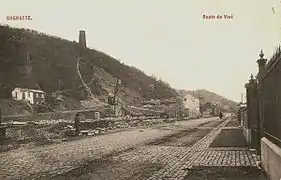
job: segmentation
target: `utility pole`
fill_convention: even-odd
[[[204,98],[202,95],[201,97],[199,93],[199,110],[201,114],[201,118],[203,116],[204,108],[203,110],[203,105],[204,101],[203,103],[204,99]]]
[[[0,106],[0,128],[2,124],[2,110]]]
[[[183,114],[182,110],[183,112],[182,105],[182,98],[181,97],[177,97],[178,113],[178,118],[179,116],[180,120],[182,120]]]
[[[2,126],[2,115],[1,110],[2,110],[0,106],[0,145],[4,144],[4,143],[6,136],[6,127]]]
[[[115,86],[114,90],[113,105],[114,115],[116,115],[116,106],[118,103],[116,100],[118,91],[119,91],[121,83],[121,80],[118,78],[116,78]]]

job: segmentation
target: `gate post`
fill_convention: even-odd
[[[259,71],[258,69],[257,80],[257,102],[258,106],[257,109],[257,113],[259,129],[259,139],[258,144],[259,142],[259,147],[258,151],[260,154],[260,145],[261,139],[264,135],[264,119],[263,114],[264,106],[263,97],[262,84],[262,80],[267,71],[265,67],[267,60],[268,59],[263,58],[264,56],[263,50],[262,49],[259,55],[261,57],[257,60]]]
[[[262,84],[262,80],[265,74],[266,74],[266,70],[265,66],[267,61],[267,59],[263,58],[264,55],[262,49],[259,55],[261,57],[257,61],[259,68],[258,74],[257,76],[258,82],[257,86],[258,90],[258,115],[260,131],[260,140],[264,135],[264,126],[263,109],[264,104],[263,99]]]
[[[249,112],[249,129],[251,130],[250,135],[251,133],[251,146],[256,149],[258,150],[260,145],[259,144],[260,135],[259,132],[260,127],[259,126],[258,118],[257,113],[258,115],[258,109],[257,84],[256,80],[254,79],[252,73],[249,82],[248,90],[248,94],[249,98],[246,99],[250,102],[247,104]]]

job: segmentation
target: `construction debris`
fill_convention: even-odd
[[[7,130],[7,135],[6,144],[0,147],[0,151],[3,151],[3,148],[7,150],[15,148],[30,146],[36,146],[46,144],[54,143],[58,143],[62,141],[68,140],[69,137],[77,136],[74,126],[74,122],[70,122],[66,120],[62,119],[50,122],[42,120],[38,122],[35,121],[31,123],[10,122],[9,127]],[[130,120],[126,120],[125,118],[108,118],[97,121],[88,119],[80,122],[80,131],[79,136],[93,136],[103,134],[107,132],[111,132],[119,129],[137,127],[148,127],[154,124],[160,124],[173,121],[175,120],[175,118],[168,121],[164,119],[155,118],[145,119],[139,118],[135,118]]]

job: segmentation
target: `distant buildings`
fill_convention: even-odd
[[[206,117],[204,118],[208,117],[211,117],[211,113],[208,111],[204,111],[202,115],[202,117]]]
[[[149,101],[143,101],[141,102],[144,108],[149,108],[161,106],[166,106],[166,108],[169,109],[165,112],[169,112],[170,115],[175,116],[182,114],[182,115],[195,118],[198,117],[200,117],[200,106],[199,99],[196,98],[190,94],[187,94],[182,97],[168,99],[162,100],[158,100],[152,99]]]
[[[12,99],[17,100],[15,101],[20,101],[25,100],[32,104],[41,104],[39,103],[45,102],[45,92],[44,92],[40,90],[31,89],[21,88],[15,88],[12,92]]]
[[[213,116],[217,116],[219,113],[221,107],[219,103],[206,102],[203,104],[202,102],[200,105],[200,111],[203,116],[204,117]]]
[[[200,116],[200,104],[199,99],[196,98],[190,94],[186,94],[183,99],[184,112],[188,112],[188,116],[191,117],[196,117]]]

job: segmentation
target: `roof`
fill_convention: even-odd
[[[16,87],[18,88],[13,89],[16,90],[25,91],[29,91],[41,93],[46,93],[44,91],[36,89],[20,88]]]

